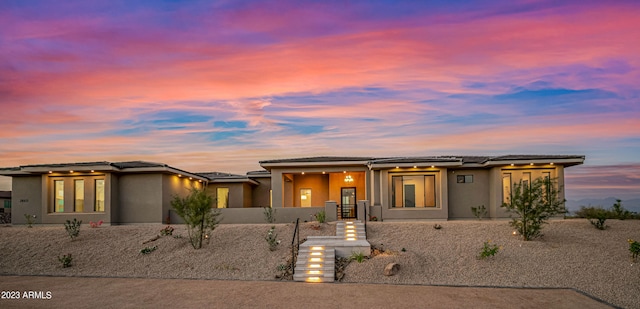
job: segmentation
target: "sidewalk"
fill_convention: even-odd
[[[0,276],[0,291],[20,291],[20,298],[30,291],[38,292],[45,297],[49,291],[52,299],[0,299],[0,308],[146,308],[150,307],[203,308],[398,308],[612,308],[607,305],[571,289],[529,289],[507,288],[452,287],[434,286],[336,283],[315,284],[292,282],[262,281],[229,281],[207,280],[109,278],[16,276]]]

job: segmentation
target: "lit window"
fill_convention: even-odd
[[[105,184],[103,179],[99,179],[95,180],[95,206],[94,211],[99,212],[104,212],[105,190],[104,191]]]
[[[311,189],[305,188],[304,189],[300,189],[301,208],[302,207],[311,207]]]
[[[217,188],[216,190],[217,196],[216,205],[217,203],[217,208],[228,208],[229,206],[229,188]]]
[[[55,180],[54,183],[54,195],[55,193],[54,202],[54,212],[64,212],[64,181],[62,180]]]
[[[502,184],[503,188],[503,203],[509,203],[511,195],[512,183],[511,177],[511,173],[504,173],[503,176]]]
[[[84,210],[84,180],[75,180],[74,182],[75,192],[74,197],[75,195],[74,211],[77,212],[83,212]]]
[[[436,207],[436,198],[435,194],[436,190],[435,185],[435,175],[418,175],[414,176],[392,176],[392,207],[397,208],[402,207],[409,208],[418,207],[416,208],[432,207]]]

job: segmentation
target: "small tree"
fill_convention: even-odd
[[[566,212],[564,205],[565,200],[558,199],[558,189],[555,181],[548,178],[537,178],[530,184],[522,181],[514,185],[508,201],[502,205],[510,212],[516,215],[510,223],[526,241],[542,236],[542,226],[551,217]]]
[[[187,226],[190,241],[195,250],[202,247],[202,243],[207,230],[213,231],[219,223],[220,212],[216,209],[212,209],[213,199],[204,188],[200,188],[192,187],[189,194],[185,197],[174,196],[171,205],[175,209],[177,214],[184,220]]]
[[[631,212],[625,209],[622,205],[622,200],[618,199],[616,199],[616,201],[613,205],[611,211],[615,216],[615,218],[622,220],[624,220],[630,217],[631,217]]]

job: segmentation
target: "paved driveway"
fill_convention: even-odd
[[[146,308],[150,307],[201,308],[404,308],[610,308],[610,306],[570,289],[528,289],[506,288],[454,287],[405,285],[329,283],[319,284],[267,281],[237,281],[158,279],[60,277],[15,276],[0,276],[0,288],[5,296],[16,296],[18,293],[4,293],[8,291],[18,291],[21,299],[0,299],[0,308]],[[50,299],[25,299],[24,296],[45,297],[50,295]]]

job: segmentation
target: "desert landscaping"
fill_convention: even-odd
[[[353,261],[345,268],[343,282],[358,283],[422,285],[573,288],[616,306],[631,308],[640,308],[640,265],[631,260],[628,239],[640,240],[640,220],[608,220],[609,229],[597,230],[585,219],[551,220],[543,229],[544,237],[531,241],[524,241],[515,234],[506,220],[417,222],[367,222],[367,239],[377,250],[374,256],[361,262]],[[275,224],[275,230],[281,242],[274,252],[270,250],[265,238],[272,224],[238,224],[217,226],[202,249],[196,250],[189,244],[186,228],[180,225],[172,225],[175,229],[171,235],[156,237],[167,225],[155,224],[92,227],[84,223],[76,240],[70,239],[63,226],[6,226],[0,228],[0,275],[35,275],[146,278],[185,278],[264,281],[275,280],[290,257],[294,223]],[[301,224],[301,239],[313,235],[335,235],[335,223],[306,222]],[[477,259],[485,240],[500,247],[496,255],[483,259]],[[388,263],[399,263],[400,271],[392,276],[385,276],[382,271]],[[63,268],[58,258],[69,253],[73,259],[70,267]],[[143,254],[144,248],[157,248],[149,253]],[[434,229],[435,224],[441,225],[442,229]]]

